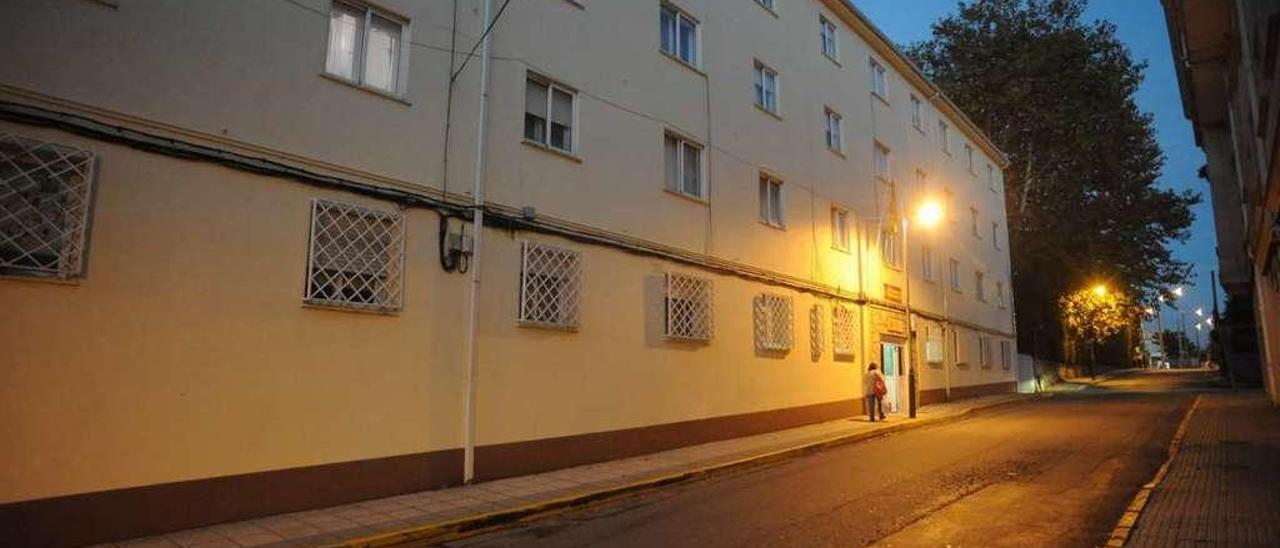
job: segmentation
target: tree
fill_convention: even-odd
[[[1133,308],[1129,300],[1122,294],[1108,290],[1105,286],[1099,285],[1094,287],[1078,290],[1062,297],[1060,303],[1064,325],[1074,338],[1084,341],[1089,345],[1090,355],[1089,369],[1092,376],[1096,359],[1096,348],[1098,344],[1118,333],[1134,320]]]
[[[1159,189],[1155,184],[1164,160],[1154,136],[1151,116],[1138,110],[1133,96],[1143,77],[1144,64],[1134,62],[1110,23],[1081,21],[1085,0],[978,0],[958,5],[958,12],[934,23],[930,40],[908,46],[907,53],[1008,156],[1010,163],[1004,171],[1005,203],[1009,223],[1012,276],[1020,344],[1037,351],[1030,337],[1059,334],[1058,300],[1089,280],[1106,279],[1143,302],[1151,302],[1160,289],[1188,281],[1190,266],[1173,258],[1168,244],[1185,239],[1199,195]]]

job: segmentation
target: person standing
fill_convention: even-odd
[[[864,377],[864,387],[868,404],[868,413],[871,422],[875,422],[877,413],[882,421],[886,419],[883,406],[883,400],[887,392],[887,388],[884,376],[875,362],[871,362]]]

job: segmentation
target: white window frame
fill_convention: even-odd
[[[759,176],[760,221],[769,226],[780,229],[786,229],[785,198],[785,186],[782,180],[770,174],[761,172]],[[776,187],[777,191],[773,192]]]
[[[942,150],[947,156],[952,156],[952,151],[950,139],[950,125],[944,120],[939,120],[939,137]]]
[[[1006,297],[1005,286],[1003,281],[996,281],[996,295],[997,303],[998,307],[1003,309],[1007,307],[1007,302]]]
[[[885,267],[895,270],[901,270],[902,266],[901,262],[902,256],[900,245],[901,239],[900,233],[891,226],[886,226],[881,228],[880,233],[880,248],[882,262]]]
[[[665,131],[663,141],[664,169],[663,176],[665,189],[674,193],[701,201],[705,201],[709,195],[706,179],[706,160],[705,148],[700,144],[671,131]],[[686,149],[693,149],[698,151],[698,165],[696,169],[697,175],[698,193],[689,193],[685,187],[686,179]],[[667,179],[669,175],[666,154],[666,148],[668,139],[676,141],[677,179],[674,183]]]
[[[932,365],[939,366],[943,364],[945,360],[945,331],[941,329],[933,328],[927,325],[925,326],[924,349],[923,355],[925,363]]]
[[[949,261],[949,279],[952,292],[961,293],[962,291],[962,285],[960,264],[958,260],[952,257]]]
[[[873,141],[873,165],[875,177],[883,181],[888,182],[892,180],[891,173],[892,168],[891,159],[891,148],[878,141]]]
[[[976,176],[975,162],[974,157],[974,149],[972,145],[968,143],[964,143],[964,149],[966,156],[967,169],[970,174]]]
[[[668,338],[677,340],[706,342],[712,340],[714,329],[713,287],[710,279],[676,272],[666,272],[666,279],[664,304],[665,312],[664,335]],[[687,303],[676,307],[677,302]]]
[[[763,8],[772,13],[776,14],[776,0],[756,0],[757,3]]]
[[[934,266],[934,253],[932,247],[926,244],[922,244],[921,249],[921,276],[924,281],[929,282],[936,282],[936,274]]]
[[[851,359],[856,358],[858,347],[860,327],[859,309],[852,305],[837,302],[832,309],[832,344],[834,356],[838,358]]]
[[[688,12],[669,2],[660,2],[660,33],[659,48],[662,53],[683,64],[696,69],[700,66],[701,52],[701,26],[699,20],[691,16]],[[663,16],[665,11],[673,16],[674,29],[673,42],[674,51],[667,49],[667,45],[662,41],[663,27]],[[685,59],[684,54],[685,39],[680,31],[682,21],[687,22],[693,26],[693,42],[689,49],[692,59]]]
[[[820,29],[820,36],[821,52],[828,58],[838,63],[839,60],[838,27],[833,23],[824,15],[819,15]]]
[[[824,136],[826,143],[828,149],[839,154],[843,154],[843,135],[842,116],[837,112],[829,107],[824,107]]]
[[[913,127],[923,133],[924,132],[923,123],[923,112],[921,99],[913,93],[910,96],[910,112],[912,124]]]
[[[755,105],[762,110],[778,116],[780,111],[779,84],[779,75],[777,71],[757,58],[753,66],[753,84]]]
[[[982,302],[986,302],[985,281],[985,273],[981,270],[975,270],[975,295],[978,301]]]
[[[534,72],[526,72],[525,88],[523,128],[522,137],[525,143],[550,150],[564,153],[572,156],[577,154],[577,144],[579,136],[578,97],[577,91],[554,80]],[[567,143],[568,148],[562,148],[552,144],[552,115],[555,95],[557,91],[569,95],[571,100],[571,124],[568,128],[570,133]],[[530,138],[529,133],[529,123],[530,107],[528,99],[528,89],[531,83],[546,87],[546,103],[541,106],[542,130],[541,138]]]
[[[988,163],[986,165],[987,172],[988,188],[993,192],[997,192],[998,188],[996,183],[995,168],[992,164]]]
[[[871,93],[888,104],[887,78],[886,70],[883,64],[874,58],[869,58],[869,70],[871,82]]]
[[[981,369],[989,369],[991,366],[991,344],[990,337],[982,335],[979,335],[978,340],[978,362]]]
[[[97,156],[88,150],[4,132],[0,132],[0,275],[66,280],[84,277],[96,178]]]
[[[851,249],[850,226],[848,221],[849,213],[847,209],[839,207],[831,207],[831,221],[832,247],[837,250],[845,252],[849,252]]]
[[[568,330],[577,330],[580,323],[580,309],[582,278],[582,254],[578,251],[546,243],[526,240],[522,243],[519,293],[518,300],[517,321],[520,325]],[[552,292],[548,280],[558,280],[558,284]]]
[[[349,84],[378,93],[390,95],[397,98],[402,98],[407,95],[408,74],[410,47],[410,20],[404,16],[378,8],[361,1],[351,0],[333,0],[330,5],[329,23],[326,27],[326,54],[323,74]],[[374,16],[399,25],[400,33],[395,72],[395,89],[387,89],[366,82],[365,64],[368,53],[368,37]],[[340,4],[356,11],[362,11],[364,16],[359,36],[359,43],[355,45],[352,62],[352,77],[340,74],[330,70],[329,59],[333,47],[332,14],[333,7]]]
[[[754,327],[756,347],[761,350],[777,352],[789,351],[794,345],[794,305],[792,297],[771,293],[760,293],[754,300]]]
[[[387,313],[398,312],[403,307],[405,222],[400,211],[385,211],[358,205],[317,198],[312,200],[304,303],[315,306]]]

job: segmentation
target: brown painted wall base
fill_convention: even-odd
[[[998,394],[1014,393],[1018,390],[1016,381],[1009,382],[953,387],[951,389],[951,401],[969,398]],[[946,402],[946,389],[921,390],[920,397],[921,405]]]
[[[290,512],[460,484],[463,454],[461,449],[441,451],[179,482],[74,495],[0,505],[0,544],[8,546],[71,546],[122,539],[278,513]]]

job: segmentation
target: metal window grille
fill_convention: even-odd
[[[855,309],[840,304],[833,306],[832,317],[833,354],[840,357],[855,357],[856,352],[859,321]]]
[[[79,276],[83,273],[83,265],[95,167],[93,152],[0,132],[0,272],[63,279]]]
[[[576,329],[579,324],[579,307],[581,291],[581,254],[575,251],[537,242],[524,242],[522,249],[521,290],[519,316],[520,321],[528,324],[569,329]]]
[[[754,305],[754,316],[755,338],[757,347],[763,350],[780,351],[790,350],[794,344],[793,321],[793,303],[791,298],[779,295],[765,293],[757,296]]]
[[[684,274],[668,272],[666,276],[666,318],[665,335],[670,338],[703,341],[708,341],[712,338],[713,328],[713,297],[711,280]]]
[[[307,284],[304,303],[383,312],[399,311],[402,305],[404,246],[405,238],[403,216],[398,212],[388,212],[315,198],[313,202]]]
[[[824,307],[820,304],[814,304],[811,308],[809,313],[810,329],[811,355],[812,359],[817,360],[821,358],[825,351],[825,342],[823,330],[824,320]]]

